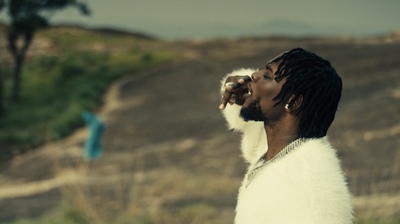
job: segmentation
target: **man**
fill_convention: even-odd
[[[249,69],[242,69],[227,75],[222,82],[222,98],[220,107],[227,121],[230,128],[242,133],[241,147],[243,156],[249,164],[249,168],[240,188],[237,202],[235,224],[259,224],[263,223],[278,224],[345,224],[352,223],[352,214],[351,197],[335,151],[330,144],[326,136],[328,129],[334,118],[341,95],[342,87],[341,79],[329,62],[314,54],[298,48],[283,53],[267,63],[264,69],[256,71]]]

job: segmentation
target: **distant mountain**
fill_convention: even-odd
[[[157,29],[157,36],[163,37],[169,39],[174,39],[178,34],[181,38],[180,39],[197,37],[201,38],[230,37],[240,37],[247,36],[245,37],[258,36],[304,36],[351,36],[374,35],[379,35],[376,33],[368,33],[357,27],[343,27],[331,25],[323,26],[319,26],[301,22],[294,21],[286,19],[275,19],[263,23],[250,25],[226,24],[204,25],[206,24],[185,24],[164,26]],[[386,32],[382,32],[383,35]]]
[[[317,35],[323,33],[320,28],[317,27],[309,24],[303,23],[287,20],[273,20],[267,22],[263,24],[258,25],[253,28],[256,30],[261,30],[264,34],[283,35]]]
[[[243,36],[255,36],[253,35],[262,36],[327,36],[338,36],[342,35],[355,36],[366,34],[368,34],[359,30],[345,27],[331,26],[318,26],[306,23],[298,22],[285,19],[278,19],[274,20],[268,21],[267,22],[250,26],[217,26],[213,29],[220,33],[233,34]]]

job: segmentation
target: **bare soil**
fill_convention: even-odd
[[[245,170],[245,165],[239,153],[240,135],[227,131],[225,123],[218,109],[220,80],[225,74],[242,67],[260,68],[270,59],[283,51],[296,47],[300,47],[316,53],[331,61],[343,79],[344,87],[342,100],[335,121],[329,132],[330,139],[337,149],[352,192],[355,196],[356,215],[391,216],[400,213],[398,201],[400,189],[400,38],[397,34],[388,36],[358,39],[338,38],[252,38],[236,40],[222,40],[167,42],[159,47],[179,50],[180,59],[170,64],[125,77],[112,85],[105,97],[105,105],[97,114],[105,121],[106,131],[103,139],[104,153],[100,160],[89,162],[81,160],[81,149],[88,130],[83,128],[68,138],[17,157],[2,167],[0,175],[0,222],[9,222],[19,218],[32,218],[49,214],[70,198],[82,193],[91,200],[90,204],[111,216],[126,211],[134,215],[144,210],[153,215],[169,213],[182,215],[181,211],[199,204],[212,209],[208,218],[216,223],[232,223],[237,191]],[[192,220],[187,216],[187,223],[198,223]]]

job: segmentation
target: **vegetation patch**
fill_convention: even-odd
[[[142,49],[143,44],[149,44],[149,40],[145,43],[141,40],[125,36],[118,37],[114,35],[109,37],[94,32],[52,29],[39,33],[38,42],[44,39],[51,42],[51,49],[49,54],[35,55],[24,65],[21,89],[21,100],[17,102],[10,101],[10,92],[12,81],[10,64],[3,63],[0,69],[3,79],[2,97],[3,109],[0,118],[0,161],[7,160],[15,154],[21,153],[48,142],[68,136],[77,128],[83,125],[81,114],[85,111],[95,111],[102,103],[103,95],[112,81],[126,75],[133,75],[140,70],[174,59],[174,53],[169,51],[153,50]],[[99,50],[94,46],[108,46]],[[91,43],[87,43],[89,39],[93,39]],[[71,35],[63,35],[67,32]]]

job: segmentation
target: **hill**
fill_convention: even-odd
[[[398,58],[400,43],[398,36],[394,35],[365,38],[276,38],[267,37],[236,39],[201,40],[170,42],[147,42],[145,47],[176,51],[178,60],[154,68],[150,68],[128,75],[112,84],[104,98],[105,105],[97,112],[107,125],[103,139],[104,153],[100,160],[89,162],[81,158],[81,149],[88,132],[85,128],[78,130],[68,138],[50,143],[36,150],[13,159],[0,171],[0,211],[0,221],[7,222],[23,217],[32,218],[47,215],[57,220],[60,216],[89,223],[232,223],[236,194],[246,168],[239,153],[239,136],[226,130],[226,125],[218,109],[219,99],[218,91],[220,77],[234,69],[242,67],[261,67],[269,59],[283,51],[296,47],[302,47],[329,59],[343,79],[344,85],[343,95],[336,119],[329,133],[333,145],[338,149],[351,191],[355,196],[356,215],[361,221],[365,218],[395,219],[400,210],[397,203],[400,196],[399,176],[400,154],[398,137],[400,133],[400,64]],[[103,49],[114,49],[103,42]],[[88,45],[76,45],[84,48]]]

